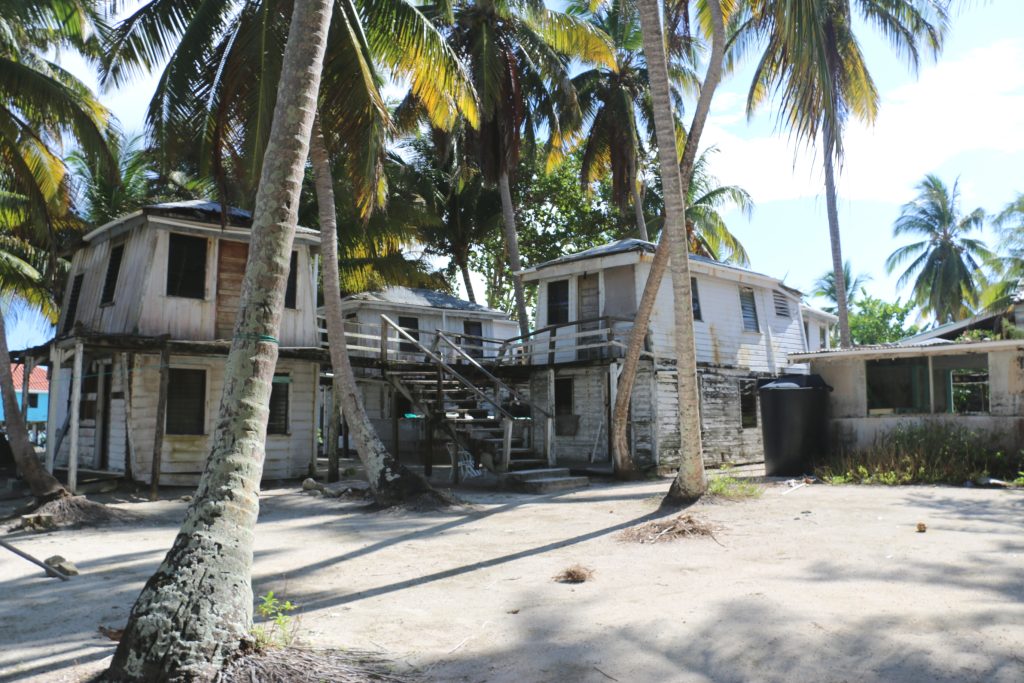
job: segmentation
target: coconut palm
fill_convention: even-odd
[[[249,642],[253,607],[251,576],[254,532],[259,509],[258,495],[264,457],[269,398],[278,352],[277,344],[298,207],[331,16],[332,0],[296,0],[281,68],[281,84],[272,119],[253,218],[251,250],[243,283],[241,304],[224,369],[224,386],[210,452],[194,498],[174,544],[133,605],[127,624],[104,680],[127,681],[212,680],[225,660]]]
[[[979,273],[983,262],[994,257],[983,242],[970,234],[983,228],[986,213],[979,207],[964,215],[961,211],[958,179],[950,189],[936,175],[928,175],[918,186],[919,193],[914,200],[904,205],[893,229],[894,236],[915,236],[923,239],[896,249],[886,260],[887,271],[891,273],[907,263],[896,285],[901,288],[913,281],[911,302],[935,318],[938,324],[959,320],[969,315],[980,299]]]
[[[837,297],[834,271],[829,270],[815,281],[812,296],[819,297],[831,302],[831,305],[822,308],[827,312],[835,314],[837,309],[838,295]],[[846,260],[843,265],[842,274],[846,289],[846,301],[848,306],[852,307],[858,294],[863,286],[872,279],[869,275],[861,273],[853,276],[850,261]]]
[[[1024,279],[1024,193],[1021,193],[991,220],[999,238],[999,248],[996,256],[989,260],[987,265],[991,268],[993,276],[982,292],[981,304],[987,309],[992,310],[1006,309],[1020,300]]]
[[[615,61],[607,37],[596,27],[574,16],[548,9],[541,0],[459,0],[454,3],[454,19],[444,29],[453,48],[466,65],[480,100],[480,127],[474,136],[483,178],[500,190],[506,247],[515,293],[515,312],[523,335],[528,333],[529,321],[520,273],[522,266],[519,250],[510,174],[516,166],[523,143],[532,144],[540,130],[547,129],[548,164],[557,163],[572,145],[582,120],[577,94],[570,77],[570,62],[574,58],[615,68]]]
[[[854,11],[886,37],[897,53],[916,70],[923,49],[936,56],[941,48],[948,21],[945,0],[749,0],[752,13],[751,30],[764,41],[765,49],[757,64],[747,100],[748,115],[774,96],[778,99],[778,121],[789,128],[796,139],[812,145],[820,140],[824,169],[827,212],[836,290],[841,346],[851,345],[836,199],[835,165],[843,163],[843,132],[851,116],[866,123],[873,122],[878,111],[879,96],[866,64],[854,31]]]

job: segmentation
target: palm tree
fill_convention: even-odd
[[[514,287],[516,316],[523,336],[528,333],[529,321],[520,273],[522,266],[519,250],[510,174],[516,166],[523,143],[532,144],[539,130],[547,128],[548,164],[556,164],[571,146],[582,119],[576,92],[570,78],[570,62],[574,58],[615,68],[615,61],[607,37],[596,27],[571,15],[550,10],[539,0],[458,0],[454,5],[454,20],[445,29],[450,43],[466,65],[480,101],[480,127],[475,136],[481,170],[486,181],[498,187],[501,199],[506,249]]]
[[[278,352],[277,343],[297,214],[331,16],[333,0],[296,0],[281,70],[280,88],[272,119],[253,218],[251,251],[242,288],[242,300],[225,368],[224,386],[212,447],[196,492],[174,544],[135,602],[105,681],[172,681],[212,679],[226,658],[236,654],[249,640],[253,606],[251,579],[254,532],[259,509],[258,494],[264,457],[269,398]]]
[[[980,290],[978,276],[983,262],[993,256],[982,241],[969,235],[983,228],[986,214],[980,207],[966,214],[961,213],[958,179],[950,189],[936,175],[928,175],[918,186],[919,193],[914,200],[904,205],[894,225],[893,236],[912,235],[923,239],[896,249],[886,260],[887,272],[892,273],[903,264],[909,262],[896,284],[901,288],[913,280],[912,303],[933,316],[938,324],[959,320],[969,315],[978,302]]]
[[[745,248],[726,223],[721,211],[726,208],[738,209],[749,218],[754,208],[753,200],[745,189],[734,185],[719,185],[717,178],[710,171],[711,156],[719,151],[715,145],[705,149],[693,163],[689,176],[686,204],[686,229],[689,252],[722,262],[734,263],[743,266],[750,266],[750,260]],[[661,231],[663,221],[660,217],[649,222],[655,236]]]
[[[1021,193],[992,218],[992,223],[999,237],[999,249],[996,255],[987,262],[993,276],[982,291],[981,304],[988,310],[1007,309],[1020,300],[1024,280],[1024,193]]]
[[[843,157],[842,134],[850,115],[867,123],[873,122],[878,111],[879,97],[853,30],[853,8],[888,39],[897,53],[917,69],[922,48],[937,56],[949,21],[944,0],[750,0],[752,30],[764,40],[766,48],[757,65],[747,99],[748,115],[775,94],[779,100],[778,116],[798,140],[813,144],[820,138],[824,167],[826,199],[833,269],[835,275],[841,346],[851,345],[836,199],[835,164],[841,164]]]
[[[460,273],[469,300],[476,303],[476,297],[470,276],[469,261],[473,248],[484,244],[500,229],[502,218],[500,196],[494,189],[486,187],[480,172],[468,153],[464,131],[446,133],[435,129],[411,145],[416,154],[411,161],[408,188],[422,205],[416,225],[419,238],[429,254],[450,257],[453,267]]]
[[[573,80],[584,119],[589,122],[581,165],[581,182],[585,187],[610,174],[612,181],[612,199],[623,211],[629,202],[633,204],[637,234],[641,240],[649,239],[637,166],[645,154],[641,137],[641,123],[645,129],[651,129],[646,65],[643,58],[639,19],[634,6],[624,0],[613,0],[606,6],[589,15],[589,21],[610,37],[614,50],[615,66],[596,66],[577,75]],[[589,3],[574,2],[568,10],[576,14],[587,14]]]
[[[812,296],[822,298],[833,303],[823,308],[827,312],[835,314],[838,304],[838,297],[836,292],[835,275],[834,271],[829,270],[815,281]],[[846,288],[846,294],[845,299],[848,306],[852,307],[858,294],[863,286],[872,279],[870,275],[862,274],[853,275],[850,261],[846,260],[843,265],[842,278]]]
[[[6,335],[5,315],[10,309],[22,306],[39,311],[52,322],[56,322],[58,307],[53,299],[45,277],[41,271],[48,261],[47,252],[34,247],[26,241],[5,233],[0,235],[0,304],[5,309],[0,316],[0,391],[5,418],[5,430],[18,472],[28,485],[33,496],[38,504],[69,494],[60,482],[42,466],[30,441],[23,415],[19,407],[14,387]]]
[[[725,19],[720,0],[707,0],[699,5],[711,37],[711,47],[706,71],[681,159],[677,150],[676,118],[673,112],[671,83],[665,49],[666,41],[658,0],[638,0],[644,48],[647,61],[664,199],[665,230],[651,266],[635,319],[620,377],[612,427],[613,448],[618,471],[628,473],[632,468],[626,433],[630,400],[641,350],[662,278],[671,258],[680,431],[682,444],[679,469],[664,502],[675,504],[699,498],[706,489],[701,436],[697,371],[686,226],[686,203],[693,166],[713,95],[721,78],[726,50]]]

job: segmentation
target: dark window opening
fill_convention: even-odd
[[[743,287],[739,291],[740,298],[741,310],[743,321],[743,327],[745,331],[756,332],[760,332],[753,288]]]
[[[741,410],[741,424],[743,428],[756,428],[758,425],[757,410],[757,384],[755,380],[747,379],[743,379],[739,381],[740,406]]]
[[[77,310],[84,278],[84,274],[78,274],[73,278],[71,291],[67,308],[65,315],[64,325],[62,327],[62,334],[66,334],[70,332],[75,322]]]
[[[691,278],[691,294],[693,317],[695,321],[702,321],[702,316],[700,304],[698,286],[695,278]]]
[[[574,383],[572,378],[555,379],[555,416],[573,415]]]
[[[30,393],[28,399],[28,404],[30,408],[37,408],[39,405],[39,395]]]
[[[468,321],[463,321],[463,332],[466,336],[461,339],[461,344],[464,348],[463,350],[472,357],[480,358],[484,356],[482,344],[483,329],[482,322],[478,321]]]
[[[115,294],[117,282],[124,253],[124,244],[120,244],[112,247],[109,258],[100,303],[104,304],[113,303]]]
[[[928,373],[928,362],[926,358],[906,358],[889,360],[874,360],[866,362],[867,407],[870,415],[921,413],[930,413],[930,387]]]
[[[548,283],[547,294],[547,325],[553,325],[567,323],[569,320],[569,284],[568,280],[561,280]]]
[[[289,412],[289,387],[291,379],[289,374],[275,374],[273,379],[269,407],[269,415],[267,433],[273,435],[283,435],[288,434]]]
[[[415,417],[415,413],[411,401],[403,394],[396,390],[395,401],[395,410],[398,417],[403,418]]]
[[[414,339],[418,341],[420,338],[418,324],[418,318],[409,316],[399,316],[398,321],[399,326]],[[399,350],[403,352],[413,352],[417,351],[417,345],[408,341],[400,341]],[[406,337],[400,337],[402,340]]]
[[[298,253],[294,250],[291,254],[289,270],[285,293],[284,307],[290,309],[296,309],[297,305],[297,286],[298,264]]]
[[[172,435],[202,435],[205,431],[206,378],[206,370],[200,369],[169,368],[165,429],[166,433]]]
[[[199,299],[205,299],[206,291],[206,269],[208,241],[204,238],[170,233],[168,251],[166,295],[171,296]]]

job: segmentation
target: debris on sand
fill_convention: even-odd
[[[318,683],[325,681],[348,683],[375,681],[386,683],[415,680],[415,676],[404,674],[400,677],[393,672],[392,663],[377,653],[351,650],[318,650],[295,647],[281,648],[268,648],[244,654],[228,663],[215,678],[216,683],[249,683],[254,680],[263,683]]]
[[[626,529],[619,534],[619,540],[640,543],[656,543],[694,537],[709,537],[716,541],[711,525],[688,514],[681,514],[673,518],[656,520],[634,527]]]
[[[922,522],[918,522],[916,526],[916,531],[919,533],[924,533],[928,530],[926,524]]]
[[[8,529],[11,531],[47,531],[59,527],[92,527],[121,522],[131,522],[136,516],[127,511],[111,507],[88,499],[80,495],[62,495],[32,509],[30,514],[22,515],[18,523]]]
[[[576,584],[585,582],[591,579],[595,571],[580,564],[574,564],[553,577],[556,582]]]

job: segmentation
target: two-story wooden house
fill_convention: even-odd
[[[222,213],[220,205],[199,200],[149,206],[88,232],[74,254],[55,339],[37,351],[36,361],[51,363],[51,407],[48,418],[47,467],[68,468],[69,483],[76,484],[78,469],[120,473],[137,481],[195,485],[208,455],[222,387],[224,362],[238,309],[250,238],[251,214],[234,208]],[[316,321],[316,292],[319,232],[300,227],[296,233],[280,334],[281,346],[271,399],[264,478],[296,477],[309,470],[317,449],[317,409],[319,362],[328,357],[319,344]]]
[[[537,265],[524,272],[524,280],[538,285],[536,330],[509,348],[510,364],[517,355],[531,367],[530,399],[555,414],[554,450],[558,464],[582,467],[610,462],[609,426],[623,354],[649,271],[656,245],[636,239],[627,239]],[[756,462],[763,459],[757,392],[759,382],[781,374],[807,371],[806,365],[790,365],[786,355],[827,345],[834,316],[802,306],[802,294],[774,277],[693,255],[690,260],[705,458],[708,464]],[[676,380],[673,298],[670,275],[666,276],[659,290],[633,395],[629,432],[639,466],[669,469],[678,466],[680,440]]]

